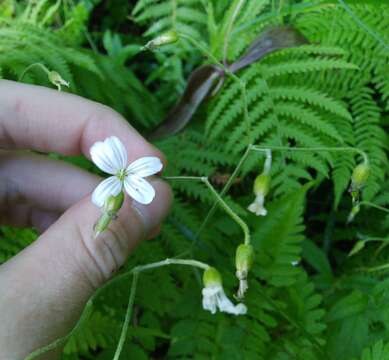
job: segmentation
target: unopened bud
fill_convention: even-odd
[[[106,212],[112,214],[116,214],[120,209],[122,206],[124,199],[124,192],[122,191],[116,196],[109,196],[105,203],[103,208],[103,212]]]
[[[239,281],[239,286],[236,297],[239,299],[243,299],[244,295],[248,288],[247,277],[254,260],[254,250],[252,246],[248,244],[242,244],[237,247],[235,261],[236,267],[236,275]]]
[[[50,71],[49,73],[48,71],[48,78],[51,83],[56,86],[57,86],[58,90],[61,91],[61,85],[68,87],[69,87],[69,82],[65,81],[58,72],[54,71]]]
[[[219,272],[216,268],[212,267],[210,267],[204,271],[203,277],[203,281],[204,287],[221,286],[222,284],[222,278]]]
[[[370,173],[370,167],[367,163],[364,163],[357,165],[354,170],[351,179],[351,187],[350,191],[357,191],[359,190],[365,185]]]
[[[254,260],[254,251],[253,247],[249,244],[242,244],[237,247],[235,261],[237,273],[245,274],[243,275],[246,276],[252,265]]]
[[[178,35],[176,31],[172,30],[170,30],[153,39],[147,43],[143,48],[152,50],[159,47],[176,42],[178,39]]]
[[[116,196],[109,196],[106,201],[102,209],[102,214],[96,223],[94,227],[94,232],[95,238],[100,234],[107,229],[111,221],[115,219],[117,215],[117,213],[120,209],[123,203],[124,199],[124,195],[123,191]]]
[[[362,240],[361,240],[357,242],[352,249],[348,255],[350,257],[356,254],[360,251],[365,247],[365,244],[366,242]]]

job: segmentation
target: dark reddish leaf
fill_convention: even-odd
[[[168,114],[165,119],[149,137],[152,140],[158,139],[175,134],[184,128],[190,120],[197,109],[205,98],[219,90],[223,84],[224,78],[224,71],[213,65],[205,65],[196,69],[191,75],[185,90],[181,98]],[[309,42],[296,30],[289,26],[282,26],[268,30],[255,40],[243,56],[228,67],[231,72],[235,72],[261,59],[266,55],[274,51],[290,47],[298,46]]]

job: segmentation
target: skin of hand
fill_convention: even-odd
[[[33,351],[68,333],[75,324],[90,296],[122,266],[137,243],[143,239],[155,236],[159,230],[159,225],[168,212],[172,197],[170,189],[161,179],[154,179],[150,181],[156,191],[156,196],[152,203],[146,206],[134,202],[127,196],[117,220],[113,221],[108,229],[95,240],[93,236],[93,226],[100,214],[100,210],[91,202],[91,192],[102,179],[74,166],[40,155],[35,152],[54,152],[66,155],[83,154],[89,158],[89,149],[95,142],[114,135],[122,141],[128,152],[129,163],[143,156],[158,156],[164,161],[163,155],[135,131],[118,113],[107,107],[77,96],[41,87],[0,80],[0,166],[0,221],[2,225],[25,226],[34,226],[41,234],[34,243],[0,266],[0,360],[15,360],[22,359]],[[58,351],[41,357],[41,359],[57,359]]]

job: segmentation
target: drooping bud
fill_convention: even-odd
[[[175,43],[178,39],[178,35],[176,31],[172,30],[170,30],[158,36],[147,43],[144,47],[144,49],[148,49],[152,50],[159,47],[169,44]]]
[[[61,85],[68,87],[69,87],[69,82],[65,81],[58,72],[54,71],[49,71],[48,74],[48,78],[51,83],[57,87],[58,91],[61,91]]]
[[[358,191],[365,185],[370,173],[370,167],[368,163],[363,163],[356,166],[352,174],[351,181],[351,186],[350,191]]]
[[[111,221],[117,217],[117,213],[120,209],[123,203],[124,199],[124,195],[123,191],[116,196],[109,196],[106,201],[102,209],[102,214],[96,223],[94,227],[94,234],[95,238],[100,234],[107,229]]]
[[[203,281],[204,287],[221,286],[222,284],[222,278],[219,272],[216,268],[212,267],[210,267],[204,271],[203,276]]]
[[[239,281],[239,288],[236,297],[241,300],[244,296],[244,295],[248,288],[247,277],[254,260],[254,250],[252,246],[248,244],[242,244],[237,247],[235,259],[236,269],[236,275]]]
[[[253,189],[254,193],[256,197],[253,203],[249,205],[248,210],[256,214],[256,215],[260,215],[264,216],[268,213],[264,206],[265,197],[269,191],[270,187],[270,176],[264,173],[262,173],[255,178]]]

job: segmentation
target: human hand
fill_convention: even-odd
[[[0,150],[0,224],[35,227],[42,234],[35,242],[0,267],[0,360],[21,360],[32,351],[66,334],[75,324],[86,302],[93,292],[116,272],[139,241],[157,234],[159,225],[169,209],[171,198],[169,187],[159,179],[150,180],[157,194],[152,203],[146,206],[134,202],[127,197],[118,215],[118,219],[110,224],[109,229],[94,239],[93,226],[100,214],[100,210],[91,202],[90,194],[99,182],[100,178],[74,166],[44,156],[21,150],[28,149],[44,152],[56,152],[65,155],[83,154],[89,158],[89,148],[97,141],[114,135],[121,139],[128,152],[129,162],[148,155],[157,156],[163,159],[162,154],[130,127],[120,115],[107,107],[76,96],[39,87],[0,80],[0,145],[4,150]],[[56,357],[53,353],[46,358]]]

